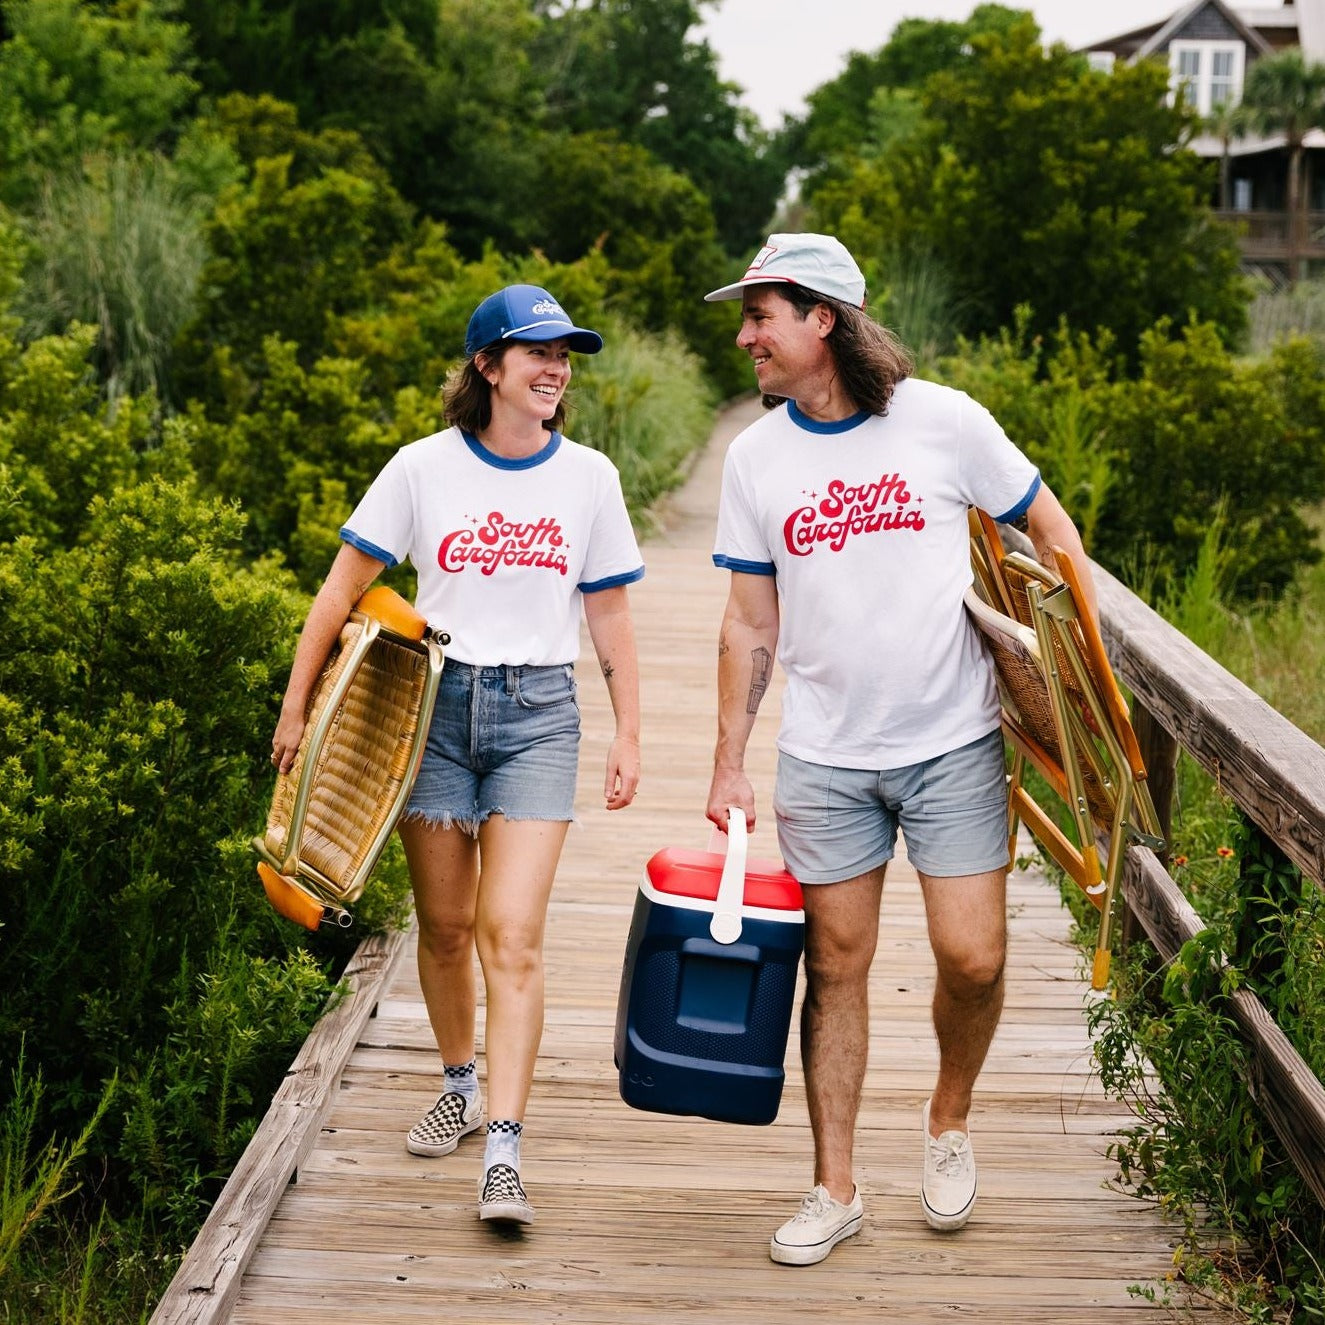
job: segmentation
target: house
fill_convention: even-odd
[[[1177,10],[1158,14],[1154,22],[1093,44],[1082,51],[1094,67],[1108,70],[1116,62],[1158,58],[1168,62],[1171,89],[1186,86],[1188,100],[1206,117],[1222,104],[1239,102],[1248,68],[1263,55],[1299,46],[1308,62],[1325,62],[1325,0],[1294,0],[1279,4],[1243,5],[1217,0],[1192,0]],[[1222,161],[1217,206],[1220,214],[1237,223],[1244,264],[1278,282],[1299,276],[1311,262],[1325,262],[1325,129],[1311,129],[1304,142],[1305,224],[1291,225],[1288,210],[1289,154],[1284,136],[1224,138],[1207,130],[1189,143],[1195,153]]]

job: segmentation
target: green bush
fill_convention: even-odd
[[[256,880],[247,838],[262,826],[272,785],[267,746],[305,599],[270,565],[245,566],[237,555],[244,518],[235,508],[159,477],[94,500],[74,546],[43,545],[31,535],[0,546],[0,602],[8,627],[0,647],[0,913],[7,977],[0,995],[0,1052],[13,1056],[22,1040],[51,1083],[50,1124],[66,1134],[76,1131],[100,1097],[103,1082],[118,1073],[124,1086],[95,1147],[111,1160],[105,1195],[145,1201],[145,1208],[187,1229],[235,1157],[331,984],[329,976],[371,924],[398,918],[407,886],[397,852],[386,862],[355,933],[312,937],[274,916]],[[181,1185],[167,1193],[169,1172]]]
[[[1137,377],[1125,377],[1110,337],[1071,336],[1064,328],[1050,343],[1028,338],[1023,327],[961,347],[941,364],[941,375],[986,404],[1034,460],[1087,535],[1088,551],[1110,569],[1134,581],[1144,569],[1159,594],[1178,583],[1197,560],[1213,515],[1221,511],[1227,544],[1239,551],[1230,571],[1229,590],[1239,600],[1281,594],[1301,567],[1319,559],[1316,535],[1300,512],[1325,494],[1325,348],[1303,339],[1278,344],[1264,360],[1243,363],[1228,352],[1211,323],[1186,326],[1177,336],[1162,322],[1142,336]]]
[[[190,1238],[254,1132],[279,1081],[328,1002],[329,984],[326,971],[305,951],[271,959],[250,955],[232,934],[217,933],[215,952],[191,988],[178,987],[165,1006],[165,1036],[159,1047],[135,1063],[126,1080],[120,1157],[129,1167],[141,1195],[142,1212],[161,1217],[180,1238]]]

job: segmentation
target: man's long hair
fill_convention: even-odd
[[[913,373],[915,365],[912,355],[895,335],[869,317],[862,309],[789,283],[771,287],[792,305],[798,317],[803,320],[816,305],[824,304],[835,313],[835,322],[825,341],[832,354],[845,392],[858,408],[872,414],[886,415],[895,386]],[[762,400],[767,409],[782,403],[783,397],[765,395]]]

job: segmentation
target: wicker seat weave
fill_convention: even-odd
[[[975,583],[967,596],[968,611],[995,664],[1004,733],[1012,749],[1009,783],[1009,860],[1014,854],[1018,821],[1025,822],[1042,848],[1073,878],[1102,913],[1092,983],[1099,990],[1107,983],[1113,903],[1127,846],[1139,843],[1160,849],[1157,820],[1145,781],[1145,769],[1125,705],[1067,555],[1055,548],[1056,565],[1051,571],[1021,552],[1006,552],[996,526],[984,512],[971,512],[971,551]],[[1037,802],[1025,780],[1026,764],[1036,769],[1061,801],[1064,812],[1056,815]]]
[[[289,886],[312,900],[292,899],[293,915],[273,898],[278,910],[312,929],[319,923],[349,924],[347,905],[358,899],[403,808],[418,769],[443,662],[440,644],[433,638],[412,639],[396,633],[371,616],[356,610],[347,622],[315,686],[306,721],[306,735],[287,774],[278,774],[265,834],[252,843],[268,869],[258,868],[268,889]],[[281,885],[272,884],[271,871],[281,878]]]

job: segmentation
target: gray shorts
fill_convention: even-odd
[[[893,857],[899,825],[905,837],[908,860],[922,873],[936,877],[956,877],[1003,869],[1009,865],[1008,797],[1001,730],[996,730],[963,747],[907,767],[880,771],[848,769],[809,763],[785,754],[779,755],[774,802],[779,844],[788,869],[801,883],[830,883],[851,879],[875,869]]]
[[[475,666],[446,659],[420,771],[404,816],[476,834],[478,826],[496,813],[510,820],[572,821],[580,736],[580,717],[573,666]]]

